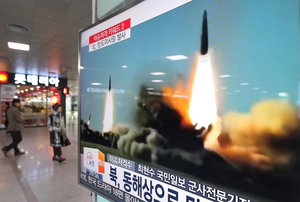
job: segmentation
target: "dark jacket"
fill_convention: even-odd
[[[20,131],[22,127],[22,119],[20,110],[16,107],[15,106],[11,106],[7,111],[7,115],[8,123],[7,131]]]
[[[4,114],[5,112],[5,122],[4,120],[5,129],[7,129],[8,125],[8,121],[7,112],[9,108],[9,107],[5,110]]]

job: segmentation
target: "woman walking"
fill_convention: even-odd
[[[65,131],[64,117],[63,117],[61,112],[62,110],[61,105],[60,105],[57,103],[52,106],[53,111],[50,115],[48,119],[48,126],[50,134],[50,144],[53,148],[54,155],[52,159],[53,161],[57,161],[60,163],[66,160],[65,158],[62,158],[62,152],[61,148],[62,144],[62,136],[64,135]]]

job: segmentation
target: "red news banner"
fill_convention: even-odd
[[[130,38],[131,30],[131,20],[130,18],[110,27],[95,34],[89,37],[89,52],[90,52],[106,47],[119,42],[127,39]]]

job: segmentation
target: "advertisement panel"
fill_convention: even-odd
[[[113,201],[171,201],[190,202],[227,201],[234,202],[277,201],[282,202],[299,201],[300,123],[299,117],[300,39],[299,0],[275,1],[271,0],[255,1],[166,0],[159,2],[152,0],[146,0],[114,17],[81,31],[79,52],[80,58],[79,149],[80,168],[79,179],[80,184]]]

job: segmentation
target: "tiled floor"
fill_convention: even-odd
[[[12,150],[6,159],[1,152],[0,155],[0,202],[37,202],[88,202],[92,201],[89,191],[79,185],[78,186],[77,171],[77,133],[75,127],[68,127],[67,131],[72,144],[70,146],[63,148],[63,156],[67,158],[67,160],[61,164],[52,161],[52,149],[49,145],[49,136],[47,128],[31,128],[23,129],[23,140],[20,144],[19,147],[26,151],[26,154],[21,156],[15,157]],[[9,136],[4,131],[0,131],[0,146],[2,147],[11,141]]]

